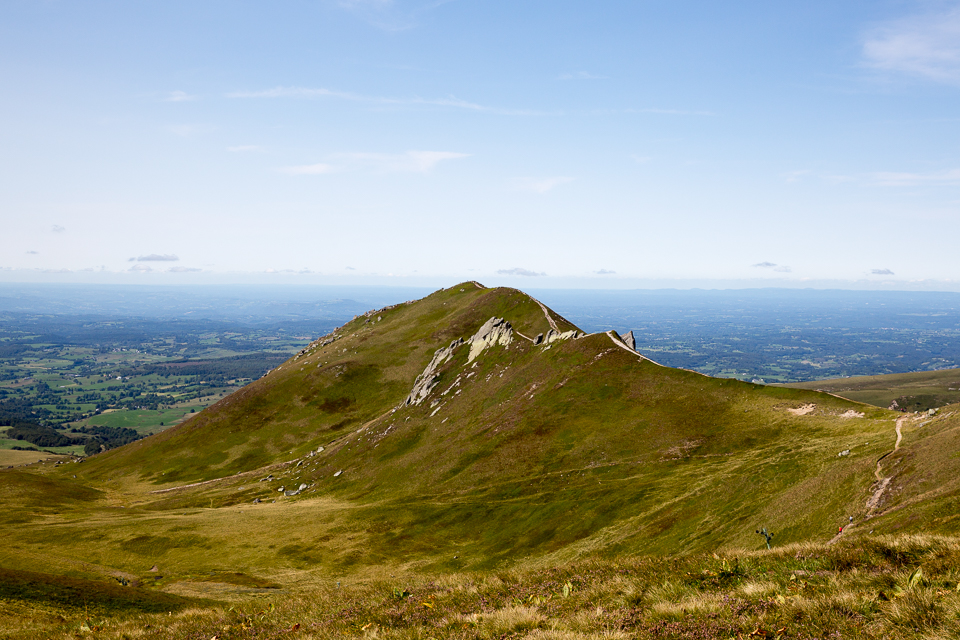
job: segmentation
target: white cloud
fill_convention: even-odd
[[[803,177],[808,175],[812,172],[808,170],[797,170],[795,171],[786,172],[781,175],[785,178],[786,182],[791,183],[799,181]]]
[[[25,252],[30,255],[38,255],[39,253],[38,251],[34,250],[29,250]]]
[[[315,164],[284,167],[279,169],[280,172],[286,173],[292,175],[319,175],[333,172],[335,169],[332,165],[323,163],[319,163]]]
[[[279,86],[271,89],[256,91],[239,91],[226,94],[228,98],[262,99],[291,98],[311,99],[326,98],[385,106],[435,106],[504,115],[539,115],[543,112],[527,110],[505,109],[490,107],[471,102],[452,96],[444,98],[423,98],[418,96],[403,98],[365,95],[323,88],[287,87]]]
[[[181,102],[192,101],[197,99],[197,97],[178,90],[170,92],[164,100],[168,102]]]
[[[172,254],[150,254],[148,255],[143,255],[136,258],[131,258],[127,261],[136,261],[140,262],[151,261],[178,261],[179,257]]]
[[[955,6],[947,11],[914,16],[881,24],[870,30],[864,39],[862,52],[865,65],[883,71],[895,72],[943,83],[960,83],[960,7]]]
[[[258,151],[262,148],[257,145],[240,145],[236,146],[231,146],[226,148],[226,150],[232,153],[238,153],[247,152]]]
[[[61,233],[65,231],[65,227],[58,224],[54,224],[51,228],[51,231],[55,233]]]
[[[895,275],[893,271],[889,269],[883,268],[885,269],[872,269],[870,273],[873,275]]]
[[[521,190],[534,192],[544,194],[558,186],[568,183],[576,179],[572,177],[556,176],[557,177],[535,178],[521,178],[517,179],[517,188]]]
[[[440,162],[464,158],[470,155],[456,152],[411,150],[400,154],[375,153],[363,152],[337,154],[331,157],[332,163],[322,163],[285,167],[278,170],[293,175],[318,175],[340,171],[366,169],[381,172],[401,172],[428,173]]]
[[[531,277],[546,276],[546,272],[537,272],[523,268],[515,267],[516,268],[498,270],[496,274],[503,275],[507,275]]]
[[[600,275],[609,275],[616,274],[616,271],[604,269],[600,269],[600,270],[594,272],[595,274]]]
[[[141,264],[137,264],[130,267],[129,272],[150,272],[154,270],[150,266]]]
[[[870,175],[870,180],[875,184],[883,186],[918,186],[922,185],[943,186],[951,186],[960,185],[960,169],[954,169],[927,173],[888,172],[878,172]]]
[[[175,266],[167,269],[167,272],[173,273],[177,273],[198,272],[202,270],[200,268],[196,268],[180,266]]]

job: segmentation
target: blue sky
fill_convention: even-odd
[[[352,0],[265,2],[76,2],[11,0],[0,4],[0,217],[0,279],[117,282],[246,282],[446,284],[467,278],[526,287],[811,286],[960,290],[960,260],[955,259],[960,217],[960,2],[753,2],[547,2]]]

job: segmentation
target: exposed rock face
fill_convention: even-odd
[[[636,351],[636,344],[635,337],[632,330],[622,337],[625,344],[632,350]]]
[[[423,402],[438,382],[438,376],[436,372],[440,366],[451,358],[455,349],[465,343],[462,338],[458,338],[447,347],[437,350],[434,356],[423,372],[416,378],[413,388],[405,401],[405,405],[418,405]]]
[[[571,330],[562,333],[552,329],[547,332],[544,342],[547,344],[560,340],[566,340],[576,338],[578,333],[576,330]]]
[[[468,358],[468,363],[472,362],[482,351],[488,347],[498,344],[502,346],[507,346],[513,342],[513,332],[512,325],[507,321],[502,318],[491,317],[467,342],[470,344],[470,350]]]
[[[544,340],[544,334],[540,332],[535,338],[532,345],[536,346],[542,344]]]

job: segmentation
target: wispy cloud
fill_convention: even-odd
[[[128,261],[146,262],[149,261],[179,261],[179,257],[172,254],[151,254],[147,255],[142,255],[135,258],[131,257]]]
[[[600,270],[594,272],[595,274],[600,275],[609,275],[616,274],[616,271],[604,269],[600,269]]]
[[[789,266],[784,265],[780,265],[767,261],[762,262],[751,265],[752,267],[757,268],[770,269],[776,272],[787,273],[793,272]]]
[[[51,226],[51,231],[54,233],[62,233],[66,230],[64,226],[57,224],[55,224]]]
[[[319,175],[333,172],[335,169],[332,165],[324,163],[318,163],[314,164],[283,167],[278,169],[280,172],[292,175]]]
[[[928,13],[888,22],[875,26],[864,36],[862,53],[864,65],[878,70],[899,73],[943,83],[960,83],[960,7],[954,6],[945,11]]]
[[[192,101],[197,99],[197,97],[178,90],[179,91],[173,91],[168,93],[164,100],[164,101],[169,102],[183,102]]]
[[[383,106],[432,106],[503,115],[542,115],[543,112],[518,109],[505,109],[486,106],[451,96],[444,98],[425,98],[417,96],[403,98],[379,96],[373,96],[323,88],[289,87],[280,86],[265,90],[255,91],[239,91],[226,94],[227,98],[244,99],[265,99],[288,98],[311,99],[334,99]]]
[[[960,185],[960,169],[954,169],[927,173],[889,172],[878,172],[869,175],[869,181],[881,186],[918,186],[922,185],[943,186],[951,186]]]
[[[591,80],[610,79],[606,76],[592,74],[585,71],[576,71],[578,72],[566,73],[559,76],[558,79],[563,80]]]
[[[331,162],[287,167],[281,168],[279,171],[293,175],[317,175],[343,171],[363,169],[389,173],[398,172],[429,173],[437,164],[446,161],[469,157],[470,154],[455,152],[411,150],[401,154],[371,153],[366,152],[335,154],[331,158]]]
[[[144,273],[154,271],[150,266],[141,264],[136,264],[129,268],[128,271],[133,272],[137,272]]]
[[[497,274],[501,275],[522,276],[529,277],[546,276],[546,272],[537,272],[519,267],[498,270]]]
[[[178,273],[199,272],[203,270],[199,268],[180,266],[175,266],[167,269],[167,272],[174,273]]]
[[[883,268],[885,269],[872,269],[870,273],[873,275],[895,275],[893,271],[889,269]]]
[[[780,174],[785,178],[786,182],[791,183],[799,181],[803,177],[811,174],[811,170],[797,170],[793,171],[787,172]]]
[[[236,146],[230,146],[226,148],[227,151],[233,153],[238,153],[258,151],[261,150],[261,147],[257,145],[240,145]]]
[[[544,194],[559,186],[573,181],[576,178],[563,176],[554,176],[556,177],[536,178],[519,178],[516,180],[517,188],[521,190]]]
[[[29,250],[25,252],[27,253],[25,254],[32,255],[39,255],[39,252],[35,250]]]

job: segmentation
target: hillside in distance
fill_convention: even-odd
[[[775,533],[774,544],[830,540],[844,524],[847,536],[912,531],[955,533],[960,470],[956,456],[959,420],[953,405],[934,416],[905,415],[811,390],[768,387],[661,366],[633,350],[615,331],[586,334],[525,293],[467,282],[414,301],[367,312],[313,343],[273,371],[173,429],[77,463],[3,470],[0,494],[9,506],[0,516],[11,542],[0,550],[0,568],[100,578],[120,575],[185,594],[209,573],[230,571],[291,585],[303,575],[360,576],[400,567],[439,572],[567,562],[578,558],[630,554],[668,554],[764,547],[756,530],[764,526]]]

